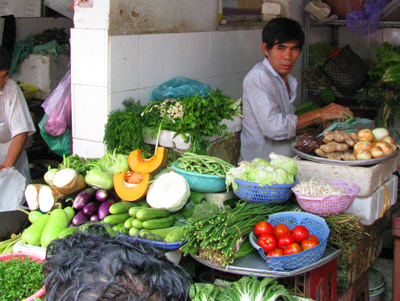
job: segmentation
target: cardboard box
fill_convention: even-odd
[[[64,54],[60,54],[56,57],[49,55],[36,54],[32,53],[24,60],[21,63],[18,67],[17,72],[12,75],[11,78],[24,84],[34,85],[40,89],[35,93],[35,98],[45,100],[57,86],[59,82],[69,69],[70,56]]]
[[[369,225],[373,224],[376,220],[382,217],[387,210],[397,202],[398,177],[392,174],[389,179],[374,192],[371,196],[367,197],[356,197],[352,205],[344,212],[354,214],[363,218],[361,221],[364,225]]]
[[[397,169],[400,162],[400,153],[397,156],[372,166],[350,166],[329,164],[319,163],[295,157],[294,159],[298,166],[298,173],[297,177],[299,181],[322,180],[329,182],[333,180],[339,180],[357,184],[360,188],[360,191],[357,197],[370,197],[382,184],[386,182]]]

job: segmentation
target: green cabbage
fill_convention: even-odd
[[[278,169],[283,169],[285,170],[294,177],[296,177],[298,172],[298,166],[296,162],[292,159],[288,157],[282,155],[278,155],[272,152],[269,156],[271,159],[271,165],[273,165]]]

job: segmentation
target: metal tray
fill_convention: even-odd
[[[399,144],[397,150],[391,154],[387,156],[380,158],[365,160],[358,160],[348,161],[334,160],[321,157],[314,155],[307,154],[300,151],[295,148],[294,145],[295,142],[292,142],[291,146],[296,154],[301,157],[308,160],[320,163],[339,165],[350,166],[368,166],[378,164],[382,162],[386,161],[398,155],[400,151]]]

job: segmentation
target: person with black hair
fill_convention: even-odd
[[[5,48],[0,46],[0,171],[4,168],[9,168],[14,167],[26,178],[26,184],[29,184],[31,179],[27,155],[25,149],[28,136],[34,134],[36,130],[24,96],[20,88],[15,81],[9,78],[9,70],[11,67],[11,56]]]
[[[275,18],[268,22],[262,32],[262,50],[265,56],[264,60],[256,64],[247,74],[243,83],[243,116],[242,125],[240,161],[250,161],[255,158],[261,158],[268,159],[271,152],[290,157],[296,155],[291,147],[291,143],[296,134],[297,130],[302,129],[314,123],[353,115],[349,109],[336,104],[331,104],[323,108],[297,116],[295,112],[294,102],[296,97],[297,80],[290,74],[301,53],[305,38],[301,26],[297,21],[287,18]]]
[[[184,269],[168,260],[161,251],[132,237],[124,236],[114,237],[109,235],[102,225],[91,225],[83,232],[79,230],[72,235],[52,241],[47,248],[46,259],[43,264],[45,276],[46,301],[108,301],[190,301],[189,292],[192,279]]]

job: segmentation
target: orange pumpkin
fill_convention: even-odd
[[[148,183],[152,178],[152,174],[143,174],[143,178],[141,182],[137,185],[127,184],[124,181],[125,172],[120,172],[122,173],[117,173],[113,175],[113,180],[114,188],[117,194],[122,200],[129,201],[138,201],[143,198],[146,194],[149,188],[150,184]]]
[[[161,170],[165,165],[167,161],[168,157],[168,152],[166,148],[162,147],[157,147],[156,152],[154,156],[148,159],[142,158],[142,152],[139,148],[129,154],[128,159],[128,164],[131,170],[137,172],[145,174],[154,174]]]

